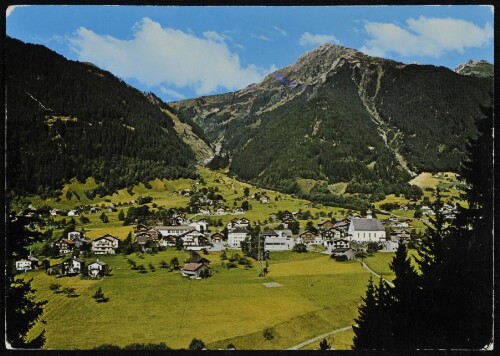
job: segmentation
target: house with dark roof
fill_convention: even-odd
[[[92,242],[92,246],[91,250],[93,254],[115,254],[115,251],[118,247],[119,243],[119,239],[115,236],[110,234],[106,234],[106,235],[99,237]]]
[[[367,214],[367,218],[355,218],[351,220],[348,231],[348,235],[350,235],[351,241],[362,242],[378,242],[386,240],[386,232],[384,227],[381,222],[377,219],[372,218],[371,214]]]
[[[84,260],[74,257],[73,258],[69,258],[63,261],[62,264],[62,274],[67,275],[73,275],[83,273],[85,268],[85,264]]]
[[[338,261],[346,261],[353,260],[355,257],[355,252],[353,249],[349,248],[337,248],[339,249],[334,249],[332,252],[331,258],[333,258],[337,260]]]
[[[88,274],[89,277],[94,278],[103,277],[106,273],[108,271],[108,267],[107,263],[100,261],[97,259],[96,261],[92,263],[87,266]]]
[[[218,232],[217,232],[213,234],[212,233],[211,238],[210,236],[212,242],[223,242],[221,241],[225,240],[225,237],[222,233]]]
[[[210,274],[210,267],[201,263],[186,263],[182,269],[181,267],[181,274],[186,277],[195,279],[199,278],[208,277]]]
[[[320,237],[318,241],[318,237],[314,232],[307,230],[306,231],[299,235],[299,238],[303,243],[307,244],[314,243],[321,243],[321,239]]]
[[[76,242],[77,241],[64,238],[63,238],[58,241],[54,244],[58,247],[60,255],[61,254],[68,254],[72,252],[75,247]]]

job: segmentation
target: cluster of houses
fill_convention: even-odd
[[[409,241],[411,236],[407,229],[412,220],[399,220],[395,216],[383,221],[373,218],[371,212],[367,211],[366,217],[352,216],[344,218],[321,221],[316,228],[307,230],[294,237],[288,225],[296,221],[294,214],[285,211],[281,216],[281,229],[261,232],[261,237],[266,251],[281,251],[292,250],[296,244],[315,245],[323,245],[328,253],[340,260],[350,260],[354,258],[353,242],[357,246],[373,242],[382,246],[382,251],[392,252],[397,250],[400,241]],[[241,243],[250,237],[250,221],[244,217],[232,219],[226,226],[227,234],[220,232],[211,233],[206,219],[191,222],[182,215],[177,215],[172,221],[175,225],[149,227],[140,223],[134,228],[135,242],[145,251],[155,246],[174,247],[194,251],[206,250],[241,249]],[[121,244],[119,238],[108,233],[93,240],[86,239],[84,231],[72,231],[55,243],[61,255],[74,254],[75,249],[88,251],[95,255],[114,255]],[[84,261],[76,257],[65,259],[61,264],[50,267],[46,272],[57,274],[72,274],[83,273],[96,278],[106,273],[108,265],[98,260],[86,267]],[[196,278],[205,275],[210,268],[206,259],[188,261],[182,270],[183,275]],[[34,269],[39,265],[38,259],[30,254],[27,258],[16,261],[16,270],[23,271]],[[387,236],[386,228],[389,224],[393,228],[391,234]]]
[[[71,276],[80,274],[94,278],[98,278],[104,276],[108,271],[108,265],[98,259],[85,267],[85,260],[75,257],[68,257],[60,263],[47,267],[46,272],[50,275],[62,275]],[[15,262],[15,267],[17,271],[27,271],[39,269],[43,266],[38,259],[34,257],[30,254],[26,259],[22,259]]]
[[[64,237],[55,242],[60,254],[64,255],[67,254],[72,254],[76,249],[85,250],[90,249],[90,252],[97,255],[108,254],[115,254],[119,246],[119,237],[109,234],[99,237],[91,241],[86,239],[84,231],[74,231],[68,233],[67,237]]]

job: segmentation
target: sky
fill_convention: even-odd
[[[119,6],[34,5],[9,7],[6,13],[6,32],[8,36],[30,43],[42,44],[71,60],[94,63],[142,91],[154,93],[167,102],[239,90],[250,84],[259,82],[268,74],[295,62],[300,55],[325,43],[332,43],[361,51],[369,55],[391,59],[404,63],[429,64],[453,69],[469,60],[486,60],[493,64],[494,53],[493,46],[493,7],[472,5],[452,6],[259,6],[248,7],[230,6]]]

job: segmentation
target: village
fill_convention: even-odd
[[[395,252],[401,242],[407,244],[412,241],[412,218],[400,219],[393,215],[384,221],[372,217],[372,211],[368,210],[362,218],[357,212],[345,217],[322,220],[315,227],[310,220],[305,227],[305,231],[298,233],[298,212],[280,211],[269,215],[269,221],[278,222],[276,230],[267,228],[258,235],[265,251],[314,251],[328,254],[337,261],[349,261],[364,255],[368,252]],[[192,258],[185,261],[184,267],[180,268],[180,272],[184,277],[199,278],[208,276],[210,260],[197,258],[200,251],[234,251],[242,249],[242,244],[250,239],[251,231],[256,226],[244,216],[233,218],[224,229],[212,230],[207,218],[192,221],[183,214],[174,214],[171,220],[172,225],[151,227],[141,223],[134,227],[133,250],[148,253],[169,248],[188,251],[192,251]],[[75,275],[80,274],[93,278],[106,276],[108,265],[97,258],[102,255],[113,255],[119,253],[122,242],[118,236],[106,234],[91,240],[86,238],[85,230],[71,231],[51,245],[57,249],[59,255],[67,258],[60,263],[52,265],[45,259],[41,261],[30,253],[27,257],[17,260],[15,264],[17,272],[43,268],[50,275]],[[86,265],[83,256],[96,256],[96,261]],[[78,211],[70,210],[67,216],[78,216]],[[261,203],[266,203],[266,197],[260,197]],[[445,206],[447,214],[451,214],[449,206]],[[428,215],[432,214],[431,210],[424,207]],[[218,208],[213,214],[222,215]],[[109,212],[116,208],[110,205]],[[241,214],[238,210],[233,214]]]

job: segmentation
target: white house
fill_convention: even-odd
[[[198,231],[202,233],[206,232],[208,229],[208,224],[206,220],[198,220],[200,221],[196,221],[189,224],[188,226],[192,226],[193,227]]]
[[[84,238],[83,234],[81,232],[77,231],[73,231],[68,233],[68,239],[73,240],[78,240]]]
[[[22,259],[15,262],[15,264],[16,270],[21,271],[31,270],[32,268],[32,261],[24,259]]]
[[[96,278],[102,276],[104,276],[108,269],[108,265],[104,262],[100,261],[97,259],[96,261],[88,265],[88,276],[92,278]]]
[[[378,242],[386,240],[386,233],[385,229],[382,224],[378,219],[373,219],[370,213],[368,213],[366,218],[356,218],[352,219],[349,226],[348,233],[351,237],[351,241],[364,242]]]
[[[77,210],[70,210],[67,215],[68,216],[78,216],[79,214]]]
[[[291,235],[291,230],[283,230],[281,231],[271,231],[265,232],[261,234],[264,240],[264,249],[267,250],[281,251],[286,250],[291,250],[295,246],[295,242]]]
[[[241,242],[245,240],[250,232],[245,228],[243,227],[237,227],[233,229],[228,231],[228,247],[233,248],[240,248],[241,246]]]
[[[383,247],[382,250],[379,251],[384,252],[396,252],[399,246],[399,242],[397,241],[386,241],[383,243]]]
[[[171,235],[175,236],[179,236],[191,231],[195,231],[197,229],[193,226],[158,226],[153,229],[156,230],[163,236],[167,236]]]
[[[196,246],[205,246],[208,244],[208,240],[203,233],[200,232],[196,230],[194,230],[186,233],[182,235],[181,236],[183,243],[184,248]]]
[[[92,242],[92,247],[91,249],[93,254],[115,254],[115,250],[118,248],[119,240],[117,237],[109,234],[107,234],[103,236],[98,238],[93,241]]]

